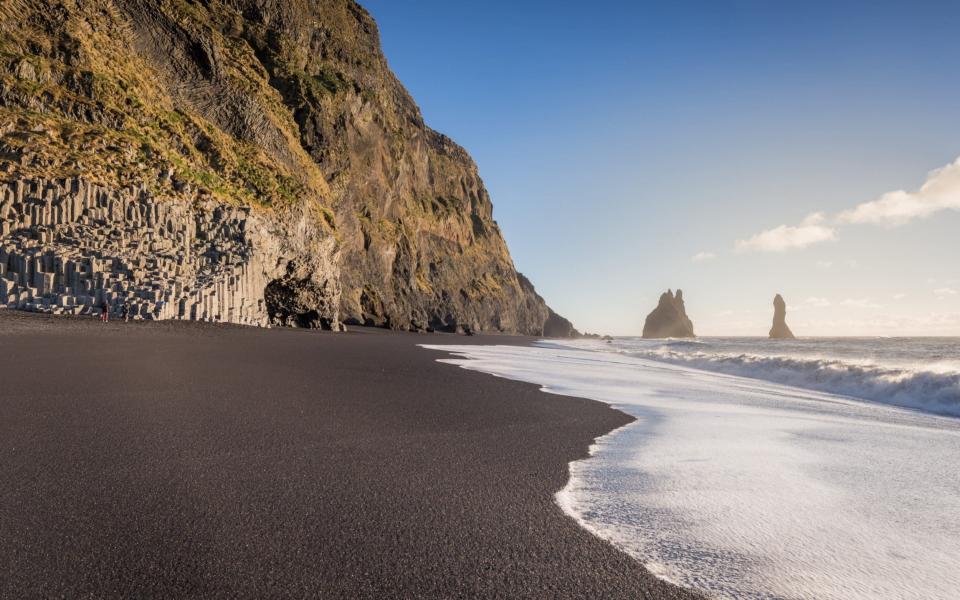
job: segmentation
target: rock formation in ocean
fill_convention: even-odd
[[[769,337],[773,339],[794,339],[794,335],[786,323],[786,303],[780,294],[777,294],[773,300],[774,310],[774,314],[772,327],[769,333]]]
[[[491,201],[470,156],[450,139],[428,127],[415,103],[387,66],[373,18],[353,0],[103,0],[21,0],[0,2],[0,278],[0,305],[57,313],[93,313],[101,304],[132,306],[139,318],[175,318],[332,328],[352,323],[412,330],[491,331],[540,335],[567,329],[516,270],[492,213]]]
[[[693,325],[686,313],[682,294],[682,290],[678,289],[675,296],[670,289],[660,296],[658,306],[647,316],[643,331],[643,338],[680,338],[695,337]]]

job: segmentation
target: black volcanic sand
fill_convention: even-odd
[[[339,334],[173,323],[103,325],[94,320],[52,318],[0,310],[0,598],[314,598],[321,597],[690,598],[694,595],[655,579],[631,558],[581,529],[553,503],[553,494],[567,482],[567,462],[584,457],[592,439],[631,421],[626,415],[593,401],[544,394],[535,387],[434,362],[442,354],[415,347],[419,343],[519,343],[523,340],[363,332]]]

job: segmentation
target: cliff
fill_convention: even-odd
[[[777,294],[773,300],[774,312],[772,327],[769,333],[769,337],[773,339],[795,339],[794,335],[786,323],[786,305],[785,301],[780,294]]]
[[[686,314],[682,291],[678,289],[675,296],[670,289],[661,295],[657,307],[647,316],[643,331],[643,338],[676,338],[695,337],[693,324]]]
[[[345,322],[414,330],[489,331],[542,335],[552,312],[516,270],[492,213],[491,200],[469,155],[451,140],[427,127],[415,102],[391,72],[381,51],[376,23],[362,7],[350,0],[105,0],[0,0],[0,248],[0,278],[6,279],[0,304],[35,310],[85,312],[100,304],[133,304],[143,318],[193,318],[336,328]]]

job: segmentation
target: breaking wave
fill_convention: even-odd
[[[936,363],[918,368],[879,365],[871,363],[830,358],[761,355],[746,353],[719,353],[698,351],[690,342],[673,342],[664,347],[648,350],[633,350],[624,352],[632,356],[737,376],[746,377],[930,412],[942,415],[960,417],[960,371],[953,365]]]

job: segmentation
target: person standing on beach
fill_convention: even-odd
[[[105,323],[109,322],[109,305],[104,301],[101,305],[101,321]]]

